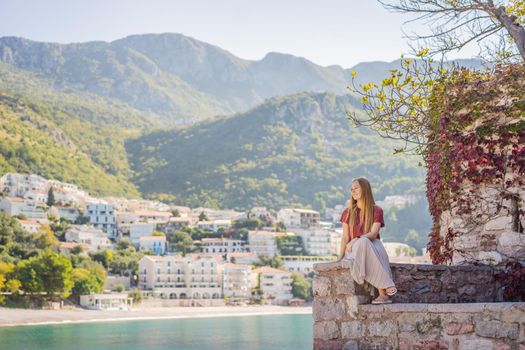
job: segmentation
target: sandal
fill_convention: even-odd
[[[392,302],[392,300],[388,298],[389,299],[385,299],[380,296],[379,295],[376,299],[372,300],[371,304],[391,304]]]
[[[386,293],[388,296],[392,296],[396,294],[397,292],[397,288],[395,286],[391,286],[393,287],[386,288]]]

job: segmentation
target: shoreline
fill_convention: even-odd
[[[61,325],[87,323],[110,322],[118,322],[198,318],[236,317],[247,316],[275,315],[312,314],[312,306],[297,307],[265,305],[263,306],[254,306],[238,307],[234,306],[200,307],[167,307],[145,308],[137,308],[127,311],[106,311],[75,309],[49,310],[18,309],[0,308],[0,328],[13,327],[47,325]]]

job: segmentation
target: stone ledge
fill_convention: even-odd
[[[313,269],[317,272],[323,272],[334,271],[344,269],[348,269],[349,267],[348,263],[346,263],[340,260],[335,262],[321,263],[317,263],[313,265]]]
[[[426,304],[422,303],[406,304],[391,304],[377,305],[369,304],[359,305],[358,308],[360,314],[379,313],[386,311],[394,313],[424,312],[439,313],[480,313],[485,311],[492,312],[502,312],[514,310],[521,310],[525,313],[525,302],[499,302],[495,303],[452,303]]]

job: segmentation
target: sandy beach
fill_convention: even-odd
[[[206,317],[226,317],[260,315],[308,314],[312,314],[312,310],[311,306],[303,307],[274,306],[266,305],[264,306],[228,307],[173,307],[151,308],[135,308],[129,311],[99,311],[79,309],[47,310],[38,310],[18,309],[0,308],[0,327],[37,325],[46,324],[62,324],[95,322],[102,322],[136,320],[161,319],[191,318]]]

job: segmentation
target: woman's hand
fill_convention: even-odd
[[[358,238],[355,238],[351,240],[346,246],[346,252],[351,253],[352,251],[352,247],[355,242]]]

